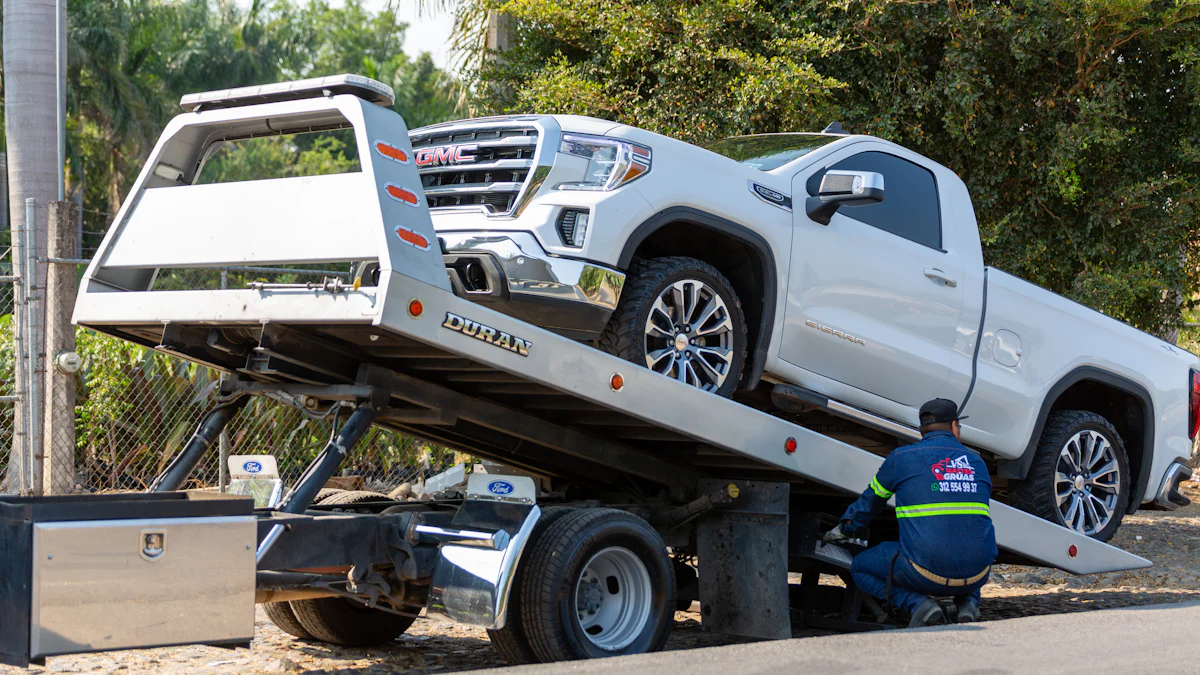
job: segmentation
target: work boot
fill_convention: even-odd
[[[946,618],[939,604],[931,598],[926,598],[917,608],[912,614],[911,620],[908,627],[912,628],[933,625],[941,625],[946,623]]]
[[[978,602],[975,598],[968,596],[962,596],[955,599],[955,605],[957,610],[955,623],[972,623],[979,620],[979,609]]]

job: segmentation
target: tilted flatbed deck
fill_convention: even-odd
[[[844,503],[867,485],[883,458],[786,420],[713,395],[457,296],[452,291],[420,187],[403,119],[363,97],[326,89],[314,97],[256,95],[254,105],[215,105],[179,116],[169,124],[83,280],[74,318],[78,324],[227,371],[226,396],[155,484],[159,490],[174,490],[248,395],[265,395],[303,407],[348,406],[354,413],[278,508],[257,512],[259,602],[330,596],[350,597],[379,610],[412,617],[415,607],[503,632],[517,565],[544,565],[544,557],[521,555],[542,516],[532,478],[503,485],[488,496],[472,488],[456,513],[399,506],[369,515],[332,517],[309,508],[316,493],[370,423],[407,432],[583,490],[589,507],[610,504],[645,515],[671,546],[693,551],[700,560],[700,601],[713,604],[714,629],[766,637],[782,635],[778,615],[787,610],[787,546],[789,510]],[[361,172],[209,185],[192,184],[215,142],[332,128],[353,129]],[[991,510],[999,545],[1012,558],[1082,574],[1149,566],[1147,560],[994,501]],[[157,290],[156,278],[174,271],[242,265],[297,267],[357,263],[356,279],[306,284],[258,283],[243,289]],[[710,569],[760,568],[754,597],[737,597],[742,586],[705,583],[706,555]],[[577,658],[593,652],[561,653],[539,642],[537,659]],[[726,555],[729,545],[745,546],[745,557]],[[724,507],[745,517],[721,521]]]

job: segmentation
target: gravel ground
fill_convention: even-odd
[[[379,675],[386,673],[447,673],[505,665],[490,647],[484,630],[434,621],[418,621],[409,632],[387,647],[367,649],[342,648],[295,640],[274,627],[260,610],[256,613],[257,636],[251,650],[225,650],[207,647],[184,647],[50,658],[48,672],[123,675],[127,673],[173,675],[280,673]],[[982,619],[991,620],[1200,599],[1200,568],[1193,560],[1200,547],[1200,505],[1195,504],[1175,512],[1147,511],[1128,517],[1112,543],[1153,561],[1155,566],[1142,570],[1097,575],[1073,576],[1052,569],[998,565],[983,593]],[[679,612],[667,649],[685,649],[749,641],[701,631],[699,612]],[[1189,486],[1184,490],[1194,502],[1200,502],[1200,488]],[[0,666],[0,675],[15,675],[24,671]],[[796,637],[825,634],[819,630],[796,631]]]

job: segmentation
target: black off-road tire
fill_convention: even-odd
[[[263,603],[264,612],[273,624],[282,631],[299,639],[308,640],[313,639],[313,635],[307,631],[299,621],[291,608],[290,602],[279,602]]]
[[[540,661],[534,653],[527,639],[520,608],[521,604],[520,590],[528,578],[524,561],[528,560],[541,535],[558,519],[572,512],[572,508],[564,506],[552,506],[544,509],[526,545],[522,556],[523,560],[518,561],[517,569],[510,592],[504,629],[486,631],[491,643],[509,665],[519,665],[539,663]]]
[[[291,608],[300,624],[314,639],[329,643],[347,646],[364,647],[388,643],[406,631],[414,621],[414,617],[403,616],[364,606],[347,598],[333,597],[294,601],[290,602]]]
[[[1088,430],[1099,432],[1112,443],[1117,460],[1121,486],[1113,516],[1104,528],[1091,536],[1097,540],[1107,542],[1116,532],[1128,507],[1133,487],[1133,481],[1123,440],[1110,422],[1100,415],[1088,411],[1062,410],[1051,413],[1047,420],[1032,464],[1025,480],[1018,482],[1011,492],[1011,505],[1022,510],[1060,525],[1067,526],[1056,502],[1055,477],[1060,453],[1068,441],[1078,432]]]
[[[652,652],[662,649],[672,628],[676,601],[676,582],[672,563],[663,540],[646,521],[630,513],[614,509],[595,508],[573,510],[548,528],[523,564],[528,582],[521,589],[521,612],[527,637],[534,654],[544,663]],[[621,547],[632,553],[643,563],[650,578],[651,596],[649,616],[640,633],[625,647],[615,650],[602,649],[589,640],[579,621],[575,589],[585,566],[594,555],[611,547]]]
[[[342,491],[326,498],[317,503],[323,506],[349,506],[365,502],[392,501],[387,495],[381,493],[370,491]]]
[[[345,490],[336,488],[321,488],[313,500],[313,504],[319,504],[326,499],[328,499],[335,495],[345,492]]]
[[[741,379],[748,350],[748,329],[740,301],[728,279],[713,266],[701,260],[688,257],[664,257],[635,260],[629,269],[618,306],[596,343],[599,349],[646,368],[645,327],[652,305],[667,286],[679,280],[691,278],[704,282],[716,290],[727,307],[734,325],[733,356],[725,382],[714,393],[727,398],[732,396]]]

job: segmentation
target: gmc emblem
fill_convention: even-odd
[[[476,158],[474,154],[478,149],[478,144],[460,144],[462,145],[419,148],[415,152],[417,167],[440,166],[474,162]]]

